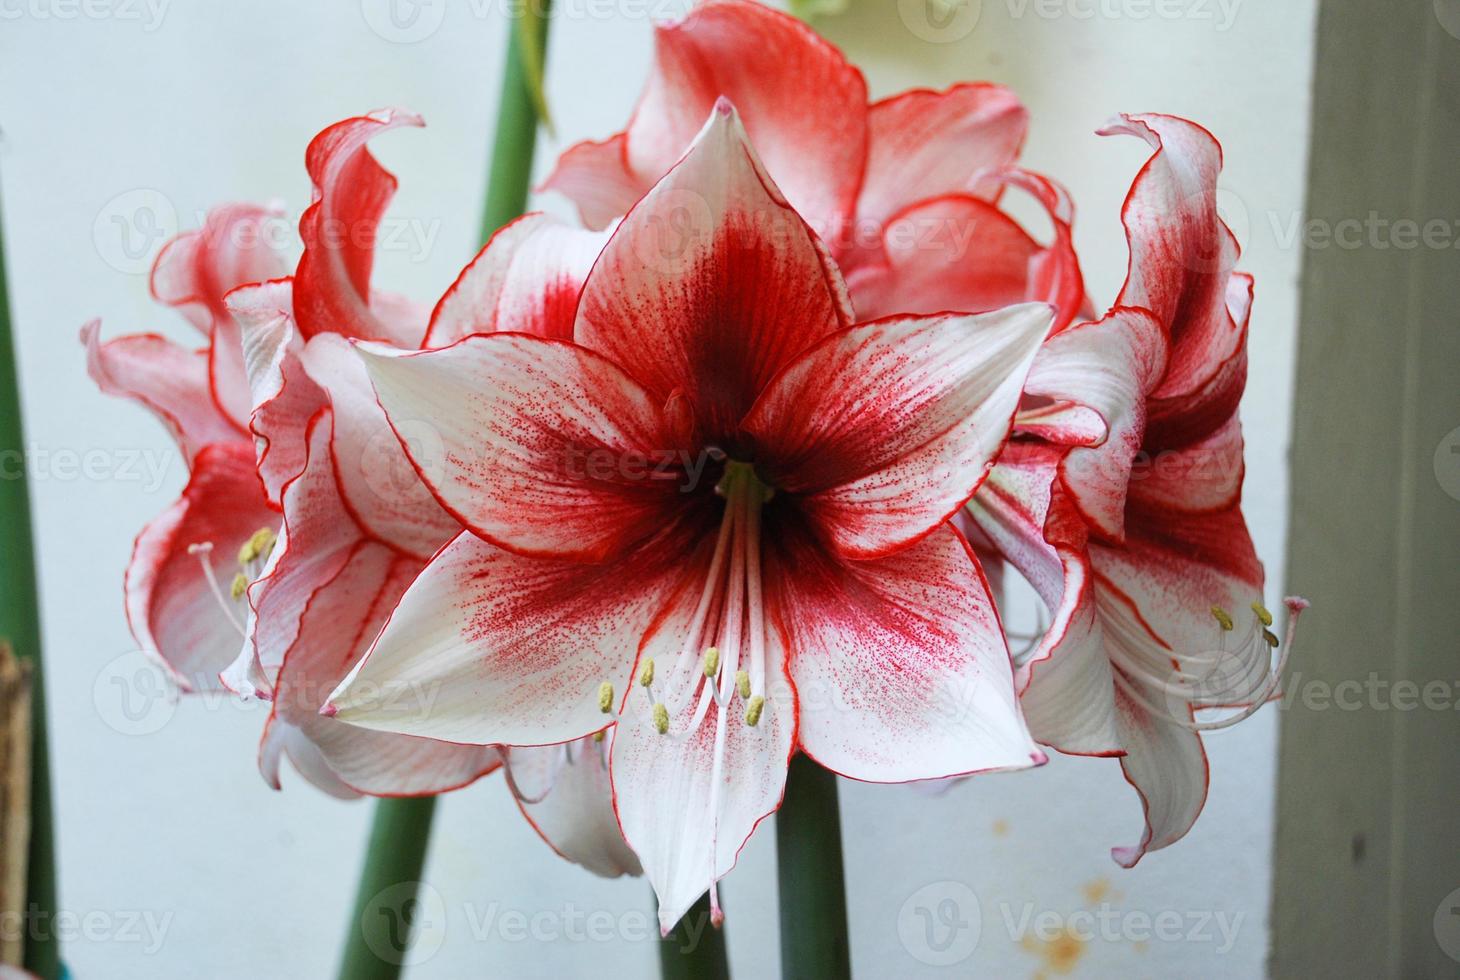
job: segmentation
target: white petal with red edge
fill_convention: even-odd
[[[499,331],[522,332],[550,338],[571,340],[578,299],[583,283],[609,235],[575,228],[548,214],[527,214],[498,231],[440,300],[432,316],[425,347],[443,347],[474,333]]]
[[[300,234],[305,247],[295,275],[294,298],[296,321],[305,338],[325,331],[416,347],[421,339],[424,323],[402,322],[388,311],[383,317],[372,298],[371,279],[377,226],[396,188],[396,179],[377,163],[366,147],[372,137],[396,127],[425,125],[418,115],[393,109],[385,109],[335,123],[317,135],[306,150],[306,165],[315,188],[315,201],[300,218]]]
[[[986,584],[969,548],[954,528],[946,524],[920,542],[884,559],[851,563],[820,552],[810,540],[787,535],[767,540],[766,580],[769,599],[786,631],[799,705],[799,744],[823,766],[857,779],[894,783],[982,771],[1025,768],[1045,761],[1028,733],[1017,706],[1008,651]]]
[[[310,421],[327,402],[325,391],[309,377],[302,362],[303,342],[292,319],[292,281],[280,280],[236,290],[228,295],[228,305],[241,330],[244,367],[250,383],[252,411],[249,424],[255,438],[259,474],[271,502],[279,504],[285,485],[304,469],[307,453],[306,429]]]
[[[244,442],[209,445],[198,455],[188,484],[179,500],[138,536],[125,579],[127,617],[139,646],[165,663],[185,690],[220,690],[219,673],[229,665],[238,651],[244,620],[243,602],[233,600],[227,589],[240,568],[237,559],[240,547],[260,528],[274,528],[278,518],[267,506],[252,467],[252,452]],[[217,594],[203,571],[202,560],[207,562],[219,586]],[[212,546],[208,554],[189,553],[194,544]],[[232,618],[224,607],[224,603],[232,603]]]
[[[777,371],[821,337],[852,322],[845,287],[820,242],[765,175],[731,105],[719,101],[689,153],[628,215],[613,234],[584,286],[574,333],[576,341],[612,359],[662,400],[679,391],[691,397],[709,441],[731,437],[738,422]]]
[[[765,392],[742,426],[757,441],[757,461],[778,488],[801,495],[800,504],[841,554],[858,558],[880,557],[916,540],[956,512],[982,481],[1007,436],[1026,374],[1053,317],[1045,304],[1027,304],[988,314],[892,319],[861,325],[830,337],[795,361]]]
[[[1228,282],[1239,252],[1235,238],[1218,213],[1217,182],[1222,164],[1221,147],[1209,132],[1188,120],[1164,114],[1122,115],[1100,131],[1102,135],[1132,135],[1145,141],[1155,151],[1132,185],[1121,213],[1131,252],[1128,276],[1117,303],[1150,309],[1165,326],[1171,340],[1167,371],[1155,398],[1176,398],[1202,389],[1239,348],[1245,333],[1235,324],[1227,303]]]
[[[285,273],[284,257],[274,246],[268,225],[282,216],[282,207],[233,204],[211,209],[202,228],[179,235],[163,246],[151,270],[150,287],[157,300],[175,307],[209,337],[209,367],[212,396],[222,412],[239,427],[246,425],[249,407],[249,392],[241,361],[239,329],[225,305],[225,294],[239,286],[271,279]]]
[[[402,416],[390,422],[376,399],[368,373],[348,341],[328,333],[311,338],[300,355],[307,373],[328,394],[335,421],[330,447],[341,497],[353,518],[378,539],[425,561],[455,535],[461,525],[440,507],[405,455],[397,435],[419,425]],[[425,424],[428,437],[435,427]]]
[[[602,877],[642,874],[639,860],[623,838],[614,809],[609,771],[610,730],[604,741],[585,739],[561,745],[504,748],[505,764],[511,773],[517,802],[527,820],[557,854]]]
[[[127,335],[104,343],[100,341],[100,320],[93,320],[81,327],[80,338],[86,352],[88,374],[105,394],[132,399],[151,410],[170,431],[190,465],[203,447],[211,443],[243,441],[243,432],[219,409],[211,394],[207,350],[187,350],[156,334]]]
[[[796,699],[785,672],[783,651],[777,648],[765,661],[765,705],[756,727],[744,723],[745,704],[736,697],[722,710],[711,701],[695,726],[696,699],[686,700],[680,709],[669,713],[669,733],[661,735],[656,729],[645,697],[638,688],[627,700],[625,718],[616,729],[611,768],[615,804],[624,836],[639,858],[658,898],[660,930],[667,933],[706,890],[734,867],[740,851],[758,824],[780,806],[796,730]],[[718,767],[716,741],[721,739]]]
[[[1201,740],[1196,734],[1149,711],[1117,691],[1119,725],[1126,754],[1121,760],[1122,771],[1141,798],[1146,825],[1138,845],[1112,847],[1112,857],[1124,867],[1132,867],[1148,852],[1169,846],[1184,837],[1196,820],[1205,803],[1209,777],[1209,767]]]
[[[408,354],[382,347],[362,346],[357,349],[393,428],[403,441],[412,463],[443,506],[476,534],[523,553],[598,561],[620,552],[662,526],[682,495],[675,480],[650,479],[648,463],[681,446],[669,433],[664,408],[614,364],[595,353],[572,344],[516,334],[475,335],[449,348]],[[628,459],[646,463],[636,468],[624,464]]]
[[[1145,394],[1154,387],[1165,365],[1165,339],[1159,323],[1147,311],[1117,308],[1099,322],[1083,323],[1049,338],[1036,356],[1025,386],[1026,393],[1049,400],[1036,421],[1024,416],[1016,417],[1016,426],[1037,431],[1045,440],[1074,445],[1062,463],[1061,474],[1075,503],[1092,526],[1116,541],[1123,535],[1123,515],[1133,460],[1139,452],[1145,430]],[[1063,425],[1071,413],[1092,412],[1103,430],[1098,440],[1090,441],[1086,432],[1072,431]]]
[[[341,720],[367,728],[477,744],[538,745],[578,738],[602,727],[606,721],[597,701],[601,682],[621,684],[628,674],[641,633],[680,575],[678,548],[666,548],[658,555],[635,554],[621,564],[593,565],[521,557],[463,533],[437,555],[406,592],[365,659],[330,698],[330,711]]]
[[[1098,621],[1083,520],[1063,498],[1055,482],[1063,451],[1057,447],[1034,443],[1011,444],[965,510],[978,528],[1036,590],[1050,614],[1050,626],[1016,668],[1016,685],[1029,729],[1037,741],[1067,752],[1094,755],[1117,755],[1122,750],[1115,726],[1112,680]]]
[[[275,248],[267,225],[283,216],[282,206],[239,203],[220,206],[210,210],[201,229],[184,232],[169,240],[159,252],[150,273],[149,286],[154,299],[177,309],[198,329],[210,337],[217,322],[228,319],[223,297],[237,286],[276,278],[286,271],[283,255]]]
[[[354,790],[375,795],[415,795],[448,791],[466,784],[495,769],[500,761],[495,747],[458,745],[409,736],[364,730],[318,714],[325,699],[360,656],[418,570],[421,563],[373,542],[362,542],[354,548],[341,572],[314,590],[294,641],[279,671],[275,707],[265,734],[261,758],[273,754],[268,746],[275,740],[295,741],[289,729],[297,730],[313,745],[332,776]]]

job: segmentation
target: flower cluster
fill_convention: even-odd
[[[1262,602],[1263,574],[1241,515],[1242,445],[1239,420],[1251,286],[1214,204],[1220,147],[1203,128],[1167,115],[1122,116],[1104,130],[1151,147],[1121,212],[1131,257],[1126,285],[1102,315],[1085,294],[1064,189],[1017,164],[1028,115],[1006,88],[976,83],[870,101],[862,74],[801,22],[746,0],[713,0],[657,31],[653,71],[625,131],[566,150],[544,186],[572,200],[582,224],[531,213],[496,233],[430,312],[371,288],[373,234],[330,235],[329,228],[375,229],[396,185],[365,148],[373,135],[420,119],[388,110],[333,124],[307,148],[316,198],[299,223],[304,252],[291,276],[254,228],[264,209],[225,206],[158,256],[152,290],[205,333],[207,346],[191,352],[152,335],[100,342],[95,323],[83,329],[91,374],[105,391],[142,401],[168,424],[192,467],[182,498],[140,534],[127,576],[127,611],[136,637],[188,689],[223,689],[273,702],[259,764],[275,787],[284,755],[315,785],[338,796],[442,793],[500,768],[528,817],[558,851],[601,874],[647,873],[666,929],[731,867],[757,824],[778,807],[793,753],[853,779],[897,783],[1039,766],[1045,749],[1118,759],[1147,812],[1139,843],[1114,850],[1123,865],[1184,836],[1203,806],[1208,772],[1200,733],[1238,721],[1275,696],[1302,601],[1291,599],[1284,642]],[[1048,611],[1048,625],[1012,651],[996,605],[1006,568],[1027,578]],[[1031,236],[1003,205],[1024,194],[1049,216],[1048,241]]]

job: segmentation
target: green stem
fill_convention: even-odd
[[[661,939],[659,947],[662,980],[730,980],[723,929],[711,925],[711,910],[707,894],[690,908],[667,936]]]
[[[835,774],[822,768],[802,754],[791,760],[783,802],[776,816],[777,837],[782,975],[787,978],[815,977],[824,980],[851,977],[840,825]]]
[[[339,975],[342,980],[395,980],[409,953],[410,925],[415,917],[418,887],[428,844],[435,805],[435,797],[381,799],[377,802],[363,869]]]
[[[344,980],[396,980],[408,953],[409,925],[417,908],[417,894],[427,850],[435,806],[435,797],[378,800],[339,975]],[[509,23],[506,59],[491,167],[483,214],[483,242],[498,228],[520,215],[525,210],[535,148],[538,119],[533,84],[520,46],[525,36],[535,40],[536,65],[544,63],[549,0],[528,0],[523,16],[538,19],[534,32]]]
[[[28,858],[26,968],[44,980],[56,980],[62,973],[59,945],[53,926],[57,905],[56,878],[45,697],[41,653],[38,598],[26,469],[22,464],[18,476],[0,476],[0,532],[5,556],[0,561],[0,637],[9,640],[18,656],[30,663],[32,691],[31,830]],[[24,436],[18,387],[17,353],[12,334],[4,253],[3,221],[0,217],[0,455],[24,461]]]
[[[537,105],[537,83],[534,79],[531,64],[544,65],[551,0],[526,0],[522,5],[523,24],[509,23],[507,50],[491,164],[483,214],[481,240],[486,242],[494,232],[523,213],[528,200],[539,119]],[[524,44],[530,44],[534,47],[524,52]]]

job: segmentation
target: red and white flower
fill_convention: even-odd
[[[1070,205],[1062,188],[1015,166],[1027,129],[1027,112],[1010,90],[990,83],[964,83],[940,92],[918,88],[869,104],[866,81],[840,51],[797,19],[749,0],[708,0],[680,20],[655,27],[654,66],[626,130],[604,141],[579,143],[565,152],[543,187],[571,198],[588,228],[602,229],[624,214],[679,158],[720,96],[735,103],[768,171],[794,207],[823,239],[847,281],[859,317],[958,310],[980,312],[1031,299],[1057,306],[1056,328],[1069,323],[1083,303],[1083,287],[1068,232]],[[997,205],[1007,186],[1029,194],[1051,214],[1054,240],[1041,246]]]
[[[190,479],[179,499],[139,534],[125,580],[127,618],[139,647],[162,663],[182,690],[219,690],[218,674],[237,654],[247,612],[241,589],[260,571],[279,518],[268,506],[253,467],[253,450],[246,432],[248,405],[235,324],[224,307],[224,295],[235,286],[280,274],[284,258],[273,248],[265,226],[279,215],[271,208],[236,203],[212,210],[199,230],[187,232],[166,243],[154,263],[150,283],[154,298],[179,310],[208,341],[205,347],[190,350],[156,334],[135,334],[101,342],[99,321],[91,321],[80,330],[90,375],[104,393],[134,400],[153,412],[170,431],[189,467]]]
[[[461,530],[424,489],[375,399],[363,367],[348,347],[352,340],[373,337],[415,350],[427,328],[427,317],[407,300],[370,289],[375,231],[393,193],[395,181],[367,152],[369,138],[400,125],[421,125],[413,114],[387,110],[339,122],[320,133],[305,155],[317,197],[300,221],[305,250],[294,277],[238,288],[227,301],[239,325],[252,395],[251,427],[258,444],[258,469],[270,498],[283,511],[283,526],[272,564],[248,590],[251,614],[248,644],[225,678],[232,689],[274,700],[260,753],[261,769],[275,787],[283,755],[320,788],[341,796],[439,793],[465,784],[501,766],[529,821],[560,854],[602,875],[638,874],[638,866],[616,829],[601,746],[509,750],[364,730],[320,715],[320,705],[367,648],[388,613],[431,555]],[[432,689],[379,693],[430,704]],[[459,296],[452,309],[471,317],[473,307]],[[438,312],[431,322],[444,325],[449,314]]]
[[[1054,315],[1046,304],[1028,304],[981,316],[950,314],[855,323],[839,273],[819,239],[767,176],[728,101],[720,100],[689,152],[621,222],[586,280],[570,341],[510,332],[471,336],[448,348],[411,354],[374,344],[359,347],[383,408],[438,502],[469,528],[437,555],[404,595],[366,659],[332,697],[325,713],[360,726],[474,744],[543,745],[578,739],[617,721],[610,768],[620,825],[659,893],[665,929],[729,869],[754,826],[779,805],[789,755],[799,748],[830,769],[862,780],[904,781],[1041,763],[1017,710],[1006,646],[979,565],[949,519],[974,492],[1005,439],[1029,364]],[[381,700],[374,691],[425,685],[441,691],[430,707]]]
[[[1233,270],[1239,248],[1215,209],[1221,148],[1209,133],[1184,119],[1149,115],[1122,117],[1102,132],[1141,137],[1155,150],[1130,190],[1122,213],[1131,252],[1129,275],[1115,306],[1100,323],[1079,325],[1049,341],[1044,352],[1093,330],[1124,347],[1123,369],[1081,373],[1082,356],[1043,357],[1026,390],[1047,397],[1050,416],[1064,416],[1067,424],[1021,426],[967,510],[979,532],[1027,578],[1052,612],[1052,625],[1020,667],[1021,700],[1037,739],[1069,753],[1119,757],[1126,777],[1141,796],[1147,824],[1139,844],[1112,850],[1117,862],[1130,867],[1146,852],[1173,844],[1190,829],[1205,802],[1208,768],[1199,733],[1231,725],[1276,696],[1304,600],[1288,599],[1288,639],[1274,668],[1272,617],[1262,605],[1263,573],[1241,514],[1242,442],[1237,407],[1246,379],[1246,339],[1252,280]],[[1078,417],[1093,410],[1109,437],[1081,440]],[[1196,711],[1235,708],[1223,718],[1198,720]]]

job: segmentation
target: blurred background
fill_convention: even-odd
[[[77,978],[319,978],[334,970],[362,852],[370,805],[332,802],[286,772],[283,793],[271,792],[255,772],[255,746],[265,709],[220,699],[170,699],[162,676],[131,649],[120,586],[133,535],[177,495],[186,469],[161,427],[140,409],[102,397],[85,375],[77,328],[100,315],[104,336],[152,330],[190,341],[190,328],[147,296],[146,270],[161,242],[223,200],[281,200],[293,220],[310,199],[302,155],[309,138],[332,120],[393,104],[424,114],[427,129],[392,132],[370,147],[401,180],[377,259],[376,283],[432,303],[478,248],[479,209],[503,56],[508,0],[259,0],[245,5],[173,0],[0,0],[0,164],[44,609],[63,908],[79,920],[65,956]],[[1276,600],[1283,584],[1288,452],[1315,0],[976,0],[932,16],[920,0],[851,0],[849,11],[815,21],[866,72],[874,96],[980,78],[1012,85],[1033,113],[1024,164],[1061,180],[1075,196],[1077,245],[1095,306],[1105,308],[1122,282],[1127,258],[1117,211],[1148,149],[1137,140],[1097,138],[1093,131],[1117,111],[1167,111],[1202,122],[1226,148],[1220,202],[1257,282],[1244,417],[1247,439],[1246,512]],[[1113,761],[1057,758],[1038,771],[978,778],[941,793],[843,782],[842,801],[854,965],[859,976],[1262,976],[1267,952],[1278,710],[1207,739],[1212,775],[1209,805],[1188,839],[1122,872],[1107,849],[1139,838],[1141,807]],[[602,881],[554,856],[522,818],[497,776],[443,799],[428,867],[430,923],[410,959],[410,977],[656,976],[652,893],[642,880]],[[569,143],[621,129],[648,67],[652,21],[682,14],[690,0],[557,0],[546,85],[556,127],[539,145],[538,173]],[[723,886],[732,966],[742,976],[778,975],[774,834],[764,826]],[[1111,924],[1093,939],[1044,938],[1102,908]],[[1032,623],[1032,606],[1015,598],[1012,626]]]

